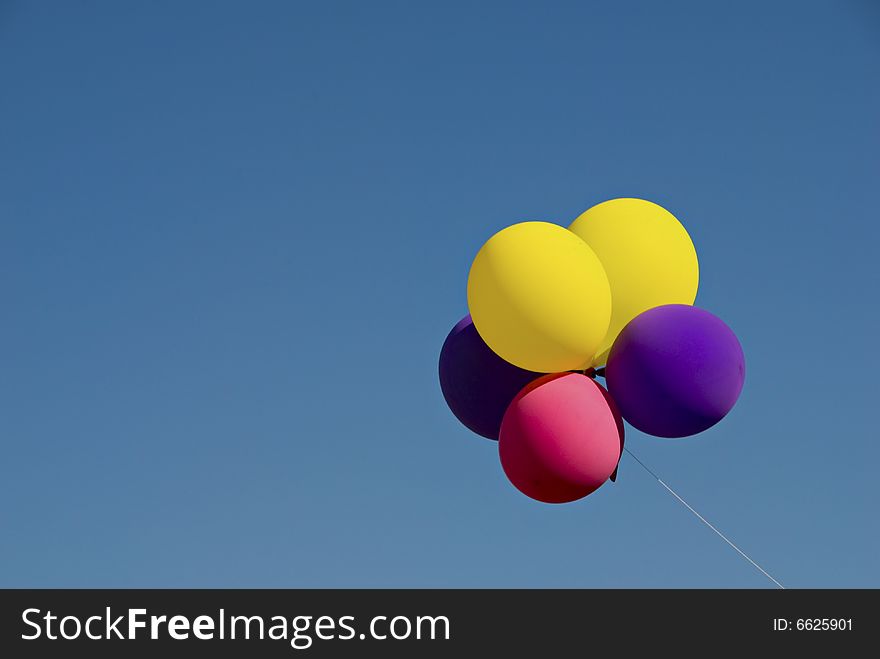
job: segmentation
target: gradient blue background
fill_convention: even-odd
[[[698,304],[722,316],[740,336],[747,358],[747,383],[739,404],[724,422],[697,439],[669,442],[630,432],[628,446],[788,587],[880,586],[876,409],[878,358],[877,190],[880,159],[880,13],[871,2],[604,3],[3,2],[0,8],[0,586],[455,586],[764,587],[770,583],[689,514],[626,456],[619,479],[580,503],[553,508],[525,499],[502,476],[495,444],[471,435],[447,412],[437,384],[436,361],[443,338],[465,311],[468,264],[486,237],[514,221],[541,219],[565,224],[594,203],[617,196],[641,196],[663,204],[684,221],[702,262]]]

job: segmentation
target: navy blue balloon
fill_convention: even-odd
[[[510,403],[523,387],[544,374],[524,370],[507,362],[493,352],[480,337],[469,315],[455,325],[444,342],[439,358],[439,376],[442,393],[451,411],[464,425],[474,432],[489,439],[497,440],[505,411]]]

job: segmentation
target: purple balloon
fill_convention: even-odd
[[[645,311],[628,323],[615,341],[609,355],[605,373],[609,391],[624,418],[637,429],[652,435],[669,438],[690,436],[707,429],[722,419],[736,403],[744,383],[745,367],[743,351],[735,334],[723,321],[707,311],[687,305],[665,305]]]
[[[493,352],[480,337],[469,315],[456,324],[447,337],[441,350],[439,362],[439,376],[442,393],[453,414],[470,430],[489,439],[497,440],[505,411],[510,403],[523,387],[544,374],[524,370],[507,362]]]

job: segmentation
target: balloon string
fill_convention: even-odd
[[[627,448],[623,448],[645,471],[653,477],[674,497],[701,521],[713,531],[760,572],[781,589],[785,589],[783,585],[772,576],[729,539],[692,507],[634,454]]]

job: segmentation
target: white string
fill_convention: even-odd
[[[643,469],[653,477],[674,497],[707,526],[772,582],[781,589],[785,589],[783,585],[772,576],[729,539],[701,515],[639,459],[636,455],[631,452],[628,448],[623,448]]]

